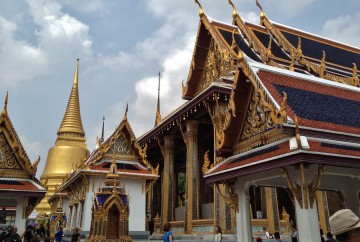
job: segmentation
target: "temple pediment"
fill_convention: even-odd
[[[7,108],[7,96],[6,98],[5,105],[0,117],[0,172],[2,175],[2,177],[21,178],[34,178],[36,174],[37,166],[40,160],[40,158],[32,164],[25,151],[8,115]]]

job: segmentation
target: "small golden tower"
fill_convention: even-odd
[[[90,234],[87,241],[91,242],[110,241],[128,242],[132,240],[129,234],[129,212],[130,212],[128,196],[125,192],[125,188],[120,186],[119,175],[117,172],[117,166],[114,154],[113,160],[105,181],[105,186],[96,193],[93,200],[92,215]]]
[[[46,196],[36,208],[36,213],[45,213],[49,214],[52,212],[50,205],[47,200],[50,196],[54,194],[56,187],[62,183],[67,174],[80,165],[82,159],[88,156],[89,152],[87,148],[84,129],[83,129],[80,111],[78,84],[78,74],[79,60],[77,60],[76,68],[72,87],[65,114],[59,129],[57,132],[57,139],[55,145],[49,149],[48,155],[44,171],[40,178],[42,182],[48,190]]]

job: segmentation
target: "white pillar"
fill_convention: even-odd
[[[74,206],[68,208],[70,208],[69,212],[70,211],[68,216],[67,217],[67,229],[70,230],[71,230],[72,217],[73,215]]]
[[[79,201],[78,206],[77,212],[76,227],[80,227],[79,228],[81,227],[81,223],[82,215],[81,217],[82,213],[81,215],[82,211],[82,206],[83,208],[82,203],[83,202]]]
[[[76,227],[76,223],[77,209],[77,205],[79,204],[74,204],[73,206],[72,217],[71,224],[71,228],[70,228],[71,230]]]
[[[17,197],[16,200],[17,204],[16,205],[16,212],[15,221],[15,225],[18,229],[18,233],[20,234],[25,230],[26,222],[26,218],[23,217],[24,213],[24,208],[28,203],[28,198],[26,197]]]
[[[238,201],[239,211],[236,215],[237,225],[237,241],[240,242],[248,242],[252,241],[252,233],[250,216],[249,211],[250,213],[250,199],[248,187],[250,187],[246,184],[248,183],[242,182],[239,178],[235,185],[235,192],[237,193],[238,197]]]
[[[299,238],[299,241],[314,242],[321,242],[319,221],[316,202],[314,202],[313,207],[314,208],[306,208],[308,209],[301,208],[297,200],[295,198],[295,207],[297,226]]]

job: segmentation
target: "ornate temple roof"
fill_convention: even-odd
[[[40,156],[33,164],[27,155],[25,150],[9,117],[7,109],[8,93],[5,100],[4,108],[1,113],[0,120],[0,173],[2,178],[27,178],[37,182],[39,181],[35,177],[37,169],[37,166],[40,160]]]
[[[142,148],[138,143],[130,125],[127,119],[127,107],[123,118],[120,124],[116,128],[115,130],[105,141],[97,140],[97,148],[91,153],[89,157],[85,160],[71,172],[67,174],[66,178],[60,189],[65,188],[80,176],[84,174],[90,175],[107,174],[113,161],[116,163],[118,173],[122,176],[135,177],[142,177],[148,179],[158,179],[158,167],[153,168],[146,158],[146,146]]]
[[[40,156],[34,163],[31,163],[12,123],[8,114],[7,106],[8,100],[8,93],[5,100],[4,108],[1,113],[0,120],[0,194],[3,196],[23,196],[28,198],[27,202],[23,204],[24,206],[24,215],[26,219],[36,206],[46,194],[46,190],[40,184],[40,183],[36,177],[37,166],[40,160]]]

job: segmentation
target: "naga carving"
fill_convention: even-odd
[[[222,184],[224,187],[225,193],[222,192],[220,186],[219,188],[219,184],[215,184],[216,188],[220,195],[224,200],[227,205],[228,205],[237,212],[238,212],[238,195],[235,193],[234,188],[232,185],[227,182],[223,182]]]

